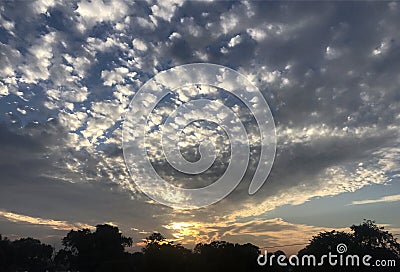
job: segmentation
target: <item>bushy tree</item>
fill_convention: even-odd
[[[0,271],[6,271],[6,269],[10,266],[12,257],[11,247],[11,243],[7,238],[3,238],[0,234]]]
[[[245,272],[250,271],[261,271],[262,268],[257,264],[257,258],[260,253],[259,248],[249,243],[243,245],[230,243],[225,241],[214,241],[206,245],[202,243],[196,245],[194,249],[196,267],[195,265],[195,271],[213,271],[217,272],[232,271],[241,271]]]
[[[318,262],[322,255],[327,255],[329,252],[340,255],[337,251],[338,244],[345,244],[347,248],[343,254],[344,258],[349,255],[355,255],[359,256],[361,261],[363,256],[368,255],[372,256],[370,263],[374,264],[375,260],[396,260],[396,267],[379,267],[373,266],[367,267],[362,265],[360,260],[360,266],[346,266],[346,271],[383,271],[392,272],[397,271],[400,264],[400,245],[393,236],[382,227],[378,227],[373,220],[365,220],[361,225],[351,225],[351,233],[334,231],[328,232],[323,232],[313,237],[308,245],[298,253],[299,259],[306,255],[315,255]],[[326,260],[324,266],[316,267],[307,267],[307,271],[321,271],[325,272],[332,271],[340,271],[341,267],[329,265]],[[305,267],[297,267],[294,271],[304,271]]]
[[[384,227],[378,227],[375,223],[375,221],[369,220],[364,220],[363,224],[357,225],[353,225],[350,227],[353,232],[354,239],[356,244],[366,251],[383,250],[386,254],[391,255],[394,257],[400,258],[400,245],[397,241],[392,234],[384,230]]]
[[[0,271],[31,271],[36,272],[50,270],[53,268],[52,263],[52,259],[53,249],[50,245],[42,244],[39,240],[31,238],[24,238],[16,240],[11,242],[7,238],[3,239],[0,235]]]
[[[191,257],[191,251],[185,248],[180,244],[174,244],[174,242],[167,240],[164,236],[159,233],[154,233],[145,238],[146,246],[142,249],[144,256],[144,264],[143,271],[166,271],[164,272],[173,271],[192,271],[192,268],[190,267]]]
[[[125,237],[120,233],[118,227],[105,224],[103,225],[97,225],[95,232],[91,232],[89,229],[77,230],[71,230],[62,241],[64,249],[59,251],[56,257],[57,264],[66,268],[78,271],[96,271],[105,270],[117,261],[123,262],[127,262],[128,256],[124,251],[125,247],[132,245],[132,239],[128,237]]]

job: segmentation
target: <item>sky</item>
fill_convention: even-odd
[[[252,244],[293,252],[303,247],[312,236],[323,230],[348,230],[349,225],[361,223],[363,219],[372,219],[398,236],[400,232],[400,137],[400,3],[385,1],[293,2],[247,1],[126,1],[122,0],[76,1],[57,0],[7,1],[0,2],[0,233],[12,239],[31,236],[56,246],[70,229],[91,228],[100,223],[116,224],[126,236],[134,237],[134,250],[142,245],[141,240],[156,230],[169,238],[190,248],[196,243],[217,240]],[[226,66],[239,72],[259,89],[268,103],[275,122],[277,143],[275,161],[267,181],[255,195],[248,195],[248,188],[254,168],[250,165],[243,180],[231,194],[216,204],[201,209],[189,210],[173,209],[151,200],[136,186],[125,165],[122,149],[122,123],[129,103],[141,86],[160,72],[176,66],[190,63],[211,63]],[[211,139],[222,153],[211,170],[195,177],[174,172],[167,164],[157,142],[157,129],[151,129],[148,153],[158,172],[172,183],[191,186],[211,183],[224,171],[229,160],[229,145],[224,134],[215,125],[198,123],[188,127],[188,137],[182,139],[183,154],[192,159],[199,155],[193,133]],[[193,92],[183,90],[154,111],[151,120],[161,123],[177,103],[184,103]],[[210,92],[214,99],[228,103],[224,91],[215,89]],[[249,112],[240,106],[245,123],[252,124]],[[259,132],[249,124],[249,133],[255,138]],[[259,147],[256,140],[252,144],[255,156]]]

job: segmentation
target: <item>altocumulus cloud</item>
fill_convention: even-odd
[[[299,205],[315,197],[332,196],[355,191],[372,184],[390,184],[398,180],[400,101],[399,90],[400,48],[398,27],[400,23],[398,2],[307,3],[247,1],[133,1],[114,0],[106,1],[38,1],[5,1],[0,4],[0,89],[1,151],[0,158],[2,173],[0,197],[3,218],[53,228],[112,221],[139,239],[143,230],[159,230],[184,240],[193,242],[191,225],[195,225],[203,235],[217,239],[236,232],[246,232],[247,240],[276,243],[279,236],[265,231],[272,223],[256,218],[280,206],[288,204]],[[241,72],[260,88],[270,105],[277,126],[278,150],[276,161],[268,182],[254,197],[248,197],[247,192],[251,170],[231,196],[206,210],[188,212],[171,210],[153,203],[139,192],[131,181],[124,165],[121,148],[121,123],[127,105],[139,87],[158,72],[174,66],[193,62],[210,62],[228,66]],[[282,233],[309,232],[319,227],[299,225],[290,232],[282,226]],[[152,119],[156,127],[170,109],[159,108]],[[190,90],[184,90],[172,102],[183,103],[192,95]],[[217,134],[211,137],[218,144],[226,144]],[[220,174],[225,169],[222,164],[211,175]],[[154,150],[154,160],[159,161],[163,157]],[[190,138],[183,146],[189,148],[193,146]],[[160,171],[169,171],[160,161]],[[280,225],[290,224],[275,218]],[[199,135],[210,135],[201,129]],[[179,232],[176,227],[191,230]],[[390,196],[381,201],[392,201]]]

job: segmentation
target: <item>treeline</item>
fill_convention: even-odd
[[[133,244],[132,238],[123,236],[117,227],[105,224],[97,226],[95,232],[88,229],[76,230],[71,230],[62,241],[63,248],[55,253],[54,248],[35,239],[27,238],[11,241],[0,235],[0,271],[79,271],[83,272],[98,271],[113,271],[148,272],[165,271],[222,272],[291,271],[346,271],[400,271],[400,245],[392,234],[379,227],[373,221],[367,220],[359,225],[352,225],[350,233],[333,231],[320,233],[313,237],[308,245],[295,256],[286,256],[283,251],[272,252],[265,255],[265,251],[252,244],[235,244],[223,241],[217,241],[197,244],[193,250],[188,249],[178,244],[169,241],[159,233],[154,233],[145,239],[145,245],[140,252],[130,253],[125,250]],[[319,265],[322,255],[336,254],[345,260],[346,256],[353,255],[363,256],[367,254],[371,256],[370,266],[366,266],[361,263],[357,266],[354,262],[351,266],[344,263],[335,265],[329,264],[327,259],[323,264]],[[376,260],[385,260],[384,266],[376,266]],[[345,251],[338,253],[338,245],[345,245]],[[316,257],[316,263],[312,263],[312,259],[303,257],[311,255]],[[300,260],[307,260],[306,264]]]

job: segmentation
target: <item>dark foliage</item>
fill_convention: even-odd
[[[61,240],[64,248],[53,254],[53,248],[35,239],[27,238],[11,241],[0,236],[0,271],[79,271],[83,272],[102,271],[113,271],[150,272],[157,271],[230,272],[250,272],[273,271],[277,272],[302,271],[344,271],[348,272],[355,271],[399,271],[400,245],[390,233],[379,227],[373,221],[367,220],[361,224],[351,226],[351,233],[333,231],[320,233],[312,238],[309,244],[295,256],[300,260],[299,266],[290,265],[289,259],[282,250],[266,255],[272,261],[264,266],[258,265],[257,260],[261,252],[259,248],[251,244],[235,244],[223,241],[215,241],[207,244],[203,243],[197,244],[193,250],[187,249],[180,244],[169,241],[159,233],[153,233],[145,239],[146,245],[142,248],[142,252],[129,253],[124,249],[132,245],[132,239],[122,235],[117,227],[108,225],[98,225],[93,233],[90,229],[72,230]],[[336,250],[339,243],[347,245],[347,250],[341,254],[344,258],[349,255],[372,255],[371,264],[376,260],[396,260],[396,267],[330,266],[327,261],[321,266],[312,265],[300,262],[303,256],[314,255],[318,263],[322,256],[331,253],[339,255]],[[288,266],[278,265],[278,258],[284,261]]]
[[[382,227],[377,226],[374,221],[366,220],[362,224],[350,226],[352,233],[338,232],[337,231],[325,232],[313,237],[309,244],[297,254],[300,258],[305,255],[315,255],[318,261],[322,255],[326,255],[330,252],[339,256],[343,256],[343,262],[345,265],[348,257],[348,263],[353,263],[348,255],[355,255],[359,256],[359,260],[360,266],[354,265],[344,267],[346,271],[361,271],[365,272],[372,271],[398,272],[400,264],[400,245],[393,236]],[[339,271],[340,266],[332,266],[325,262],[325,265],[317,267],[307,266],[307,271],[322,271],[326,272],[333,271]],[[376,260],[396,260],[396,267],[390,266],[380,267],[374,266]],[[362,257],[369,254],[372,258],[367,262],[372,265],[368,268],[362,264]],[[347,250],[342,254],[337,253],[337,246],[340,244],[346,244]],[[304,271],[302,267],[294,271]]]
[[[79,230],[77,231],[71,230],[62,241],[64,248],[58,252],[55,258],[55,261],[58,267],[74,271],[109,271],[117,266],[122,270],[126,269],[119,266],[128,266],[129,259],[130,255],[124,251],[125,247],[132,245],[132,239],[122,236],[117,227],[106,225],[98,225],[95,232],[92,232],[88,229]]]
[[[146,238],[146,246],[142,249],[143,253],[143,264],[142,271],[191,271],[191,251],[183,247],[182,245],[167,241],[160,233],[154,233]]]
[[[53,267],[52,260],[53,248],[49,245],[42,244],[39,240],[34,239],[30,238],[24,238],[10,242],[7,238],[3,239],[0,234],[0,271],[40,271],[51,270]]]
[[[261,271],[261,267],[259,267],[256,261],[260,253],[259,248],[251,244],[246,244],[242,245],[229,243],[224,241],[215,241],[208,244],[198,244],[194,249],[194,253],[195,271],[219,271]]]

